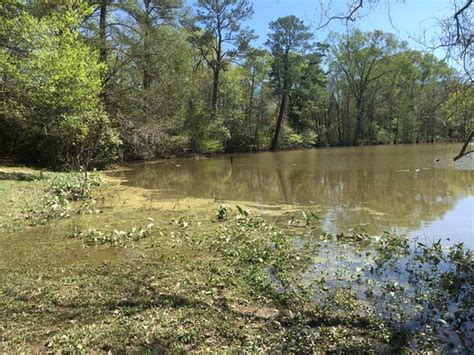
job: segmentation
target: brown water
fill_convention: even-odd
[[[261,204],[263,210],[270,204],[289,204],[319,210],[323,221],[322,226],[325,231],[333,233],[357,227],[370,233],[379,233],[385,230],[430,238],[447,238],[451,241],[461,241],[474,248],[474,158],[466,157],[454,163],[452,159],[460,149],[459,145],[431,144],[340,148],[233,155],[233,163],[228,155],[199,160],[183,159],[149,163],[131,164],[128,170],[110,173],[126,180],[125,184],[149,189],[154,199],[206,198],[245,203]]]

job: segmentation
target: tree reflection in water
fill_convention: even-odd
[[[459,200],[473,196],[474,162],[470,159],[452,162],[457,147],[443,144],[409,145],[343,148],[235,155],[232,165],[228,156],[197,160],[166,161],[131,165],[129,170],[112,173],[128,181],[127,184],[152,189],[159,199],[172,199],[190,197],[269,204],[285,204],[317,207],[323,212],[324,227],[333,232],[342,227],[347,228],[365,224],[368,233],[378,233],[385,229],[411,231],[429,223],[441,220],[446,213],[454,209]],[[456,235],[456,228],[467,230],[453,224],[452,230]],[[472,208],[467,208],[465,214],[473,214]],[[457,224],[452,219],[449,223]]]

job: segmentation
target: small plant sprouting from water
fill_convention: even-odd
[[[223,221],[228,220],[229,217],[233,210],[230,206],[226,205],[221,205],[218,209],[216,215],[216,216],[219,221]],[[235,207],[239,216],[244,217],[250,216],[250,212],[240,206],[236,205]]]
[[[304,228],[313,227],[318,223],[320,222],[320,217],[317,211],[308,210],[306,211],[302,210],[300,214],[292,216],[290,220],[288,222],[288,226],[291,227],[300,227]]]
[[[229,206],[225,205],[221,205],[218,209],[217,213],[216,214],[217,219],[222,221],[227,220],[228,216],[228,215],[232,210]]]
[[[320,219],[319,215],[314,211],[302,211],[302,213],[303,217],[306,222],[306,226],[308,226],[314,221],[319,221]]]
[[[250,212],[247,210],[237,205],[236,204],[236,208],[239,214],[242,216],[246,217],[250,215]]]
[[[154,223],[149,223],[145,228],[133,226],[129,230],[125,231],[114,229],[110,231],[103,231],[92,229],[85,231],[78,227],[73,227],[68,236],[68,238],[76,239],[80,239],[87,245],[104,245],[106,244],[114,246],[119,246],[128,241],[137,241],[154,236],[155,235],[156,229]]]

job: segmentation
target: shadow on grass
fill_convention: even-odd
[[[41,349],[51,340],[71,339],[66,343],[58,344],[57,350],[62,351],[76,342],[95,340],[88,344],[88,350],[147,353],[179,353],[201,349],[206,340],[212,340],[211,350],[223,349],[247,345],[257,340],[263,348],[290,353],[295,352],[306,353],[314,345],[323,350],[330,345],[331,340],[325,340],[326,345],[317,343],[323,340],[318,334],[320,330],[329,327],[343,327],[349,334],[343,341],[342,351],[359,353],[373,349],[388,350],[387,344],[382,344],[379,338],[373,331],[373,325],[368,320],[308,313],[293,316],[278,312],[268,316],[242,309],[224,296],[199,298],[200,288],[182,289],[185,294],[177,294],[173,286],[163,283],[168,277],[164,269],[171,265],[142,262],[138,265],[124,265],[118,269],[106,266],[74,270],[74,277],[56,280],[52,277],[39,278],[37,274],[29,275],[24,281],[20,276],[11,278],[0,287],[0,324],[13,316],[16,324],[28,324],[22,331],[29,336],[24,339],[36,339]],[[160,324],[163,331],[145,336],[136,336],[135,331],[139,334],[145,325],[149,325]],[[349,339],[352,334],[373,340],[372,345],[354,343]],[[146,316],[149,310],[156,310],[165,320],[151,313],[148,320]],[[273,309],[279,309],[281,305],[277,301],[268,305]],[[32,294],[31,290],[43,290],[38,294]],[[70,289],[81,290],[70,294]],[[2,303],[9,306],[1,309]],[[153,276],[153,284],[149,283]]]
[[[244,332],[247,327],[258,329],[261,334],[267,334],[280,335],[266,340],[266,346],[286,352],[292,352],[296,349],[303,350],[305,345],[298,342],[305,341],[295,329],[302,329],[309,332],[314,331],[318,332],[320,328],[340,326],[350,330],[353,334],[362,334],[366,337],[371,337],[371,323],[363,319],[350,320],[344,317],[316,318],[312,316],[293,317],[288,318],[280,314],[268,317],[243,311],[230,306],[229,300],[223,298],[209,302],[172,293],[163,293],[149,288],[146,295],[136,289],[128,289],[129,297],[118,299],[112,299],[96,301],[89,299],[84,302],[72,302],[63,304],[56,309],[56,316],[63,312],[64,319],[70,318],[72,314],[79,316],[88,312],[92,318],[83,320],[82,325],[93,324],[101,315],[118,310],[129,319],[134,319],[151,309],[171,310],[188,309],[189,313],[194,319],[188,324],[178,326],[185,333],[179,334],[175,329],[167,329],[166,334],[155,335],[145,343],[139,339],[127,339],[127,343],[137,352],[170,353],[197,350],[210,333],[215,336],[214,345],[226,347],[241,341],[251,335]],[[363,350],[365,345],[357,344],[351,344],[348,339],[343,349],[359,353]],[[388,344],[377,343],[374,348],[385,351],[390,348],[398,348],[399,344]],[[113,351],[122,350],[117,343],[115,347],[100,349]],[[186,334],[196,333],[196,338],[186,339]],[[202,318],[207,318],[206,325],[199,324]],[[235,332],[231,329],[241,329]],[[378,341],[376,336],[373,341]],[[308,343],[313,341],[308,338]],[[197,330],[193,331],[194,326]]]
[[[0,180],[4,180],[25,181],[32,181],[44,179],[43,178],[41,174],[32,174],[17,172],[0,172]]]

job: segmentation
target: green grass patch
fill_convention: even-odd
[[[100,185],[101,181],[97,174],[88,174],[87,178],[83,173],[56,173],[50,172],[14,173],[0,173],[0,207],[2,211],[0,215],[0,233],[5,233],[18,231],[30,226],[45,224],[51,220],[67,218],[73,213],[97,213],[101,211],[96,208],[96,201],[92,196],[92,189]]]

